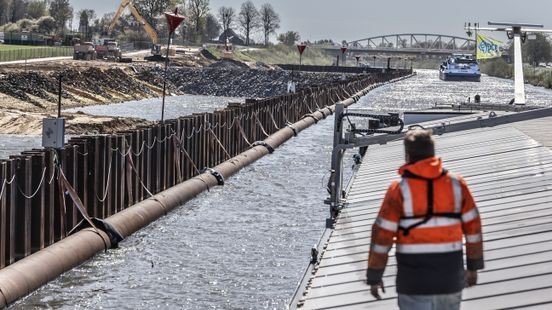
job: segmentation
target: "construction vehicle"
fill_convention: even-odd
[[[97,57],[100,58],[119,60],[121,59],[122,53],[118,46],[118,44],[115,40],[111,39],[99,39],[95,47],[96,53],[97,53]]]
[[[97,57],[97,52],[96,52],[94,44],[91,42],[85,42],[81,43],[76,43],[74,46],[74,50],[73,59],[77,60],[81,59],[82,60],[95,60]]]
[[[108,32],[111,34],[121,15],[127,6],[129,7],[130,11],[137,21],[142,24],[146,32],[150,38],[153,44],[151,52],[154,57],[161,57],[161,47],[158,43],[158,36],[156,32],[152,26],[142,17],[133,4],[131,0],[122,0],[122,1],[109,27]]]

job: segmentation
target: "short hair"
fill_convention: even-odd
[[[404,141],[405,153],[408,155],[409,163],[412,163],[435,156],[435,144],[430,130],[419,129],[415,129],[407,132],[405,136]]]

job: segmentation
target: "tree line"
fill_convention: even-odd
[[[257,8],[251,0],[244,1],[238,9],[228,6],[222,6],[215,13],[211,10],[209,0],[132,0],[133,4],[142,17],[154,28],[161,37],[167,33],[167,26],[163,13],[178,8],[180,14],[186,15],[185,21],[177,31],[176,35],[191,43],[202,43],[215,40],[231,40],[234,36],[246,45],[259,44],[269,45],[272,38],[280,27],[281,20],[279,15],[270,3],[266,3]],[[140,23],[130,14],[125,14],[121,16],[113,33],[109,33],[109,28],[115,13],[107,13],[100,17],[95,14],[95,9],[85,9],[75,12],[68,0],[0,0],[0,31],[9,32],[32,32],[48,35],[62,35],[70,32],[75,18],[78,22],[78,31],[83,38],[90,39],[95,36],[110,36],[123,38],[128,41],[145,41],[149,40]],[[283,44],[292,45],[300,40],[299,34],[293,30],[277,35],[276,40]],[[257,43],[252,39],[257,35],[263,38]]]

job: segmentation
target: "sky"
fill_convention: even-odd
[[[281,20],[280,32],[291,30],[300,32],[301,40],[316,40],[329,38],[339,42],[343,40],[351,41],[381,35],[403,33],[423,33],[453,35],[466,37],[463,27],[465,22],[479,22],[483,27],[489,21],[502,21],[544,24],[547,29],[552,29],[552,0],[460,0],[456,1],[444,0],[305,0],[252,0],[258,9],[263,3],[270,2],[280,16]],[[121,0],[70,0],[76,12],[84,8],[94,8],[98,16],[115,11]],[[211,11],[216,14],[220,6],[232,6],[237,12],[243,0],[210,0]],[[505,34],[495,34],[496,39],[505,39]]]

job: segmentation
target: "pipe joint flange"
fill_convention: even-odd
[[[109,247],[105,239],[104,242],[106,246],[106,250],[109,248],[118,248],[118,244],[125,238],[114,226],[110,224],[106,221],[102,219],[96,218],[90,218],[90,222],[86,220],[83,220],[76,225],[67,235],[71,235],[79,231],[90,228],[93,231],[99,230],[105,233],[109,239]],[[93,228],[91,224],[95,224]],[[104,239],[103,236],[100,235],[101,238]]]
[[[317,112],[321,113],[323,118],[324,119],[328,118],[327,117],[323,110],[324,109],[318,109]]]
[[[293,127],[291,123],[288,123],[287,122],[286,127],[290,128],[293,132],[294,136],[298,136],[298,132],[296,128],[294,127]]]
[[[212,168],[204,167],[206,168],[202,169],[201,173],[209,172],[211,175],[215,177],[219,186],[223,186],[225,183],[224,176],[217,171]]]
[[[303,116],[302,119],[309,118],[309,117],[313,119],[316,125],[318,123],[318,119],[314,116],[311,114],[307,114]]]
[[[257,141],[252,144],[253,147],[260,146],[262,146],[266,148],[270,154],[274,153],[275,149],[270,145],[267,142],[263,141]]]

